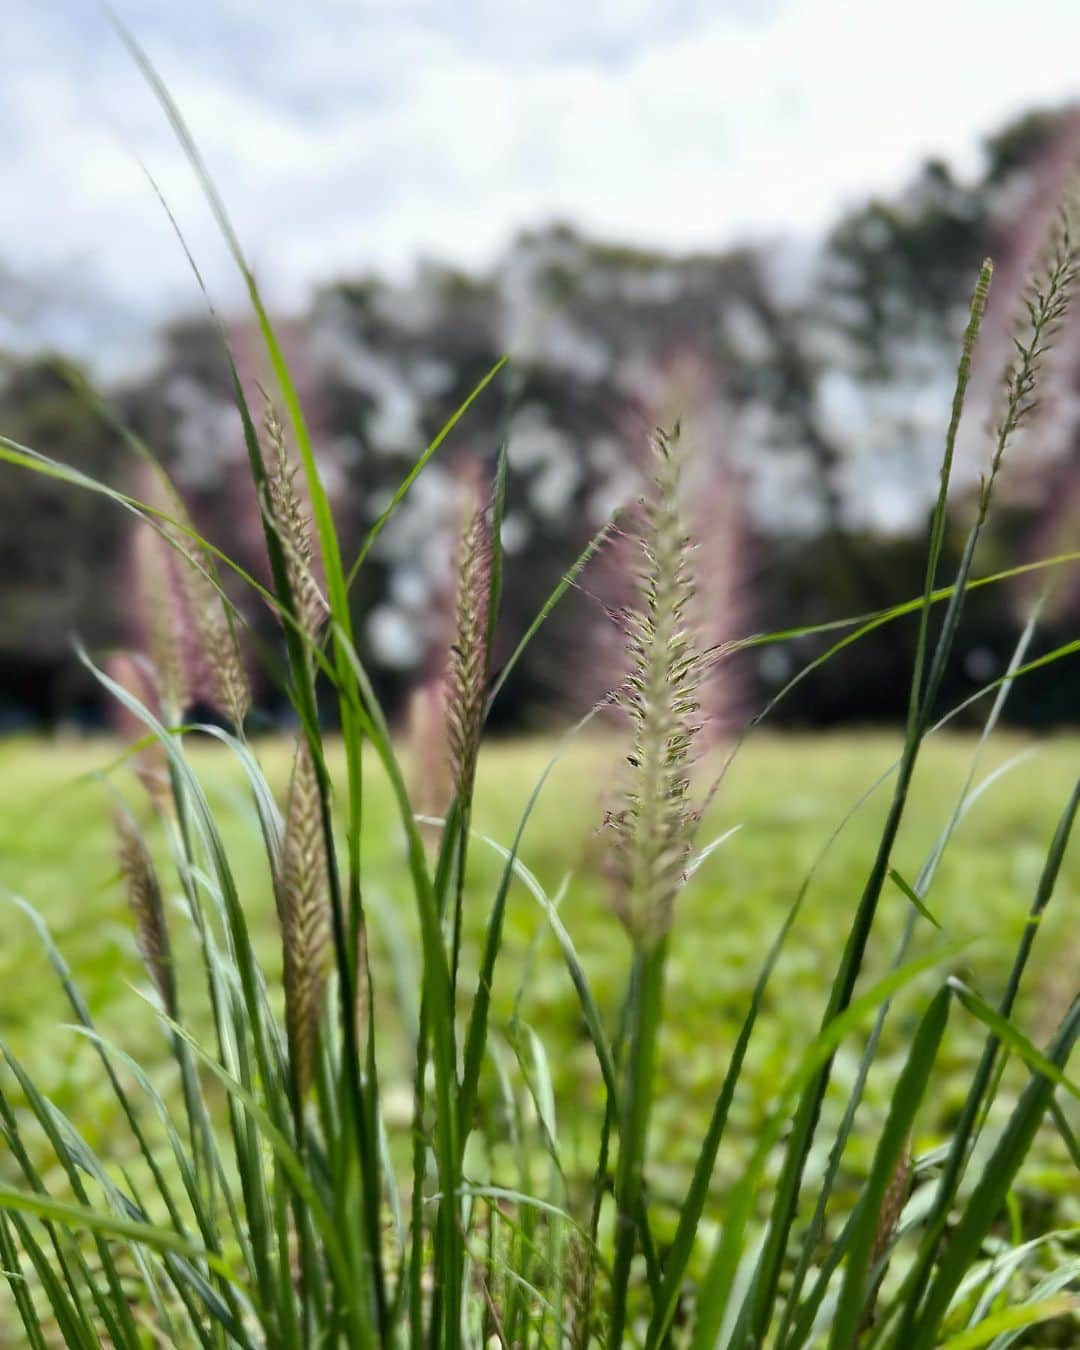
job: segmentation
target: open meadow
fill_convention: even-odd
[[[702,838],[739,828],[706,860],[678,901],[666,993],[650,1172],[659,1235],[672,1224],[758,970],[802,879],[817,867],[801,916],[771,982],[713,1182],[718,1197],[730,1186],[782,1082],[821,1016],[825,975],[836,963],[874,848],[887,795],[884,784],[832,839],[849,810],[896,758],[898,736],[872,731],[831,736],[756,736],[737,755],[706,820]],[[0,746],[0,883],[37,905],[81,984],[103,1032],[175,1090],[175,1066],[152,1014],[135,991],[145,986],[118,871],[107,788],[89,775],[115,764],[118,746],[108,741],[48,743],[23,739]],[[1034,741],[1006,732],[993,738],[979,765],[979,780],[1005,768],[958,827],[926,900],[943,933],[921,922],[920,953],[946,937],[971,943],[925,977],[926,989],[952,968],[992,1001],[1001,991],[1058,816],[1072,786],[1080,743],[1074,735]],[[523,841],[521,859],[558,904],[602,1010],[613,1028],[630,958],[629,944],[613,913],[602,821],[620,774],[620,742],[603,735],[572,744],[545,787]],[[570,979],[544,915],[523,884],[516,884],[508,907],[505,942],[494,991],[492,1052],[505,1067],[525,1027],[535,1028],[540,1049],[522,1052],[530,1073],[551,1073],[561,1162],[571,1183],[584,1184],[595,1156],[600,1079]],[[40,1087],[77,1115],[94,1147],[122,1162],[131,1142],[113,1134],[118,1108],[90,1045],[63,1026],[71,1016],[28,919],[11,907],[0,947],[0,1026],[17,1054],[32,1059]],[[406,1158],[411,1107],[409,1031],[417,1018],[414,913],[401,867],[403,839],[377,766],[366,783],[364,888],[373,930],[384,1107],[392,1148]],[[219,815],[258,952],[269,972],[281,971],[281,947],[255,814],[228,751],[193,741],[190,753]],[[1080,854],[1068,854],[1021,990],[1016,1022],[1040,1045],[1063,1013],[1080,958]],[[974,737],[953,734],[929,740],[895,861],[903,876],[914,877],[954,806],[976,746]],[[553,739],[493,742],[481,764],[473,828],[508,845],[529,792],[556,748]],[[892,1082],[906,1052],[920,997],[908,990],[890,1016],[839,1183],[855,1194],[877,1141]],[[1080,1222],[1080,1203],[1061,1140],[1045,1129],[1024,1169],[1015,1214],[1017,1233]],[[960,1108],[986,1029],[960,1011],[912,1147],[930,1153]],[[502,859],[477,845],[465,897],[464,983],[470,988]],[[894,887],[883,902],[867,969],[884,973],[910,906]],[[838,1117],[852,1084],[865,1035],[842,1045],[827,1106]],[[284,793],[291,756],[287,743],[267,740],[255,744],[270,780]],[[1028,1075],[1015,1061],[1007,1068],[992,1118],[1004,1121]],[[493,1170],[505,1185],[515,1185],[517,1162],[509,1148]],[[497,1112],[495,1074],[485,1078],[485,1108]],[[533,1137],[534,1162],[540,1167],[544,1144]],[[495,1139],[510,1137],[496,1119]]]

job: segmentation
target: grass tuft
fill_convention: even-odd
[[[954,578],[941,584],[953,455],[993,269],[986,263],[975,282],[944,445],[923,593],[877,613],[706,646],[694,615],[696,546],[684,522],[678,432],[654,435],[652,491],[642,507],[636,608],[625,616],[630,673],[552,752],[505,843],[472,826],[488,755],[484,723],[522,652],[615,527],[609,521],[570,564],[496,676],[491,665],[505,567],[500,537],[510,469],[506,445],[463,530],[446,686],[419,726],[409,779],[355,640],[361,615],[351,587],[386,519],[502,364],[489,371],[419,455],[348,569],[293,376],[223,203],[171,96],[134,38],[119,29],[184,150],[244,280],[274,380],[259,433],[222,326],[222,357],[241,419],[272,581],[263,586],[202,535],[148,447],[110,416],[145,468],[137,497],[0,436],[0,460],[96,494],[134,520],[146,653],[82,660],[113,702],[126,749],[99,778],[132,768],[148,794],[149,833],[119,804],[112,822],[127,905],[153,993],[121,1031],[157,1046],[144,1060],[105,1034],[42,917],[21,900],[70,1008],[92,1075],[74,1091],[34,1044],[29,1065],[1,1041],[0,1267],[10,1293],[0,1337],[17,1321],[27,1346],[256,1348],[559,1346],[902,1350],[1010,1344],[1029,1327],[1075,1342],[1076,1236],[1028,1202],[1033,1149],[1045,1133],[1074,1165],[1079,1151],[1065,1100],[1080,1095],[1069,1061],[1080,1031],[1074,960],[1042,947],[1072,986],[1049,1038],[1022,1026],[1021,988],[1061,877],[1080,798],[1073,787],[1023,909],[973,945],[970,896],[944,887],[955,834],[1017,757],[978,777],[981,757],[1015,682],[1080,650],[1077,640],[1030,658],[1037,607],[1006,669],[954,710],[937,706],[969,590],[1077,562],[1068,552],[976,579],[973,568],[1002,464],[1039,396],[1044,359],[1071,303],[1079,272],[1067,213],[1056,228],[1004,381],[984,482]],[[760,830],[791,900],[755,977],[746,916],[769,902],[763,869],[721,871],[738,826],[699,848],[696,837],[717,785],[697,797],[701,677],[730,651],[839,632],[745,727],[723,759],[726,771],[763,718],[800,680],[876,628],[907,616],[916,622],[908,715],[898,755],[838,824],[806,876],[779,817]],[[557,763],[600,709],[616,704],[631,726],[623,796],[607,830],[615,915],[586,866],[550,894],[525,855],[543,791]],[[918,770],[926,742],[967,706],[989,694],[986,724],[921,870],[908,870],[904,829],[912,804],[948,798]],[[253,597],[281,618],[280,651],[259,652],[296,715],[294,750],[245,738],[251,699],[242,613]],[[856,812],[886,783],[892,796],[834,899],[838,931],[808,940],[803,906],[819,866]],[[529,1019],[543,944],[552,938],[579,1045],[561,1066]],[[678,1049],[685,979],[706,985],[717,1015],[703,1056]],[[712,1105],[700,1140],[684,1124],[681,1091],[697,1074]],[[262,943],[258,885],[277,902],[282,979]],[[518,886],[540,909],[523,959],[508,911]],[[602,977],[575,940],[592,901],[608,963]],[[232,723],[201,728],[214,756],[182,718],[202,698]],[[243,787],[240,824],[217,792],[222,759]],[[680,919],[700,887],[714,931],[685,932]],[[593,796],[609,769],[578,748]],[[936,1100],[959,1063],[962,1091],[947,1111]],[[556,1083],[584,1063],[570,1113]],[[701,953],[719,929],[723,953],[703,976]],[[521,980],[506,1019],[506,972],[516,958]]]

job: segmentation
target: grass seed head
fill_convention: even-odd
[[[451,768],[455,790],[462,801],[471,794],[482,725],[489,669],[488,628],[491,587],[492,544],[489,504],[483,500],[476,508],[466,526],[459,549],[457,575],[455,639],[450,649],[447,673],[446,715]]]
[[[133,820],[126,810],[118,806],[113,813],[120,869],[126,888],[128,904],[134,920],[136,940],[139,952],[166,1011],[170,1017],[176,1017],[176,1004],[171,952],[161,893],[155,870],[143,838]]]
[[[325,990],[329,956],[330,922],[327,862],[316,771],[308,743],[302,734],[297,746],[288,795],[284,841],[277,882],[277,900],[282,929],[287,1030],[296,1084],[301,1095],[311,1083],[317,1041],[318,1021]]]
[[[1033,279],[1024,298],[1025,321],[1013,339],[1014,355],[1004,373],[1003,408],[996,424],[989,470],[983,475],[979,504],[980,518],[986,518],[994,485],[1007,449],[1015,434],[1031,417],[1039,403],[1044,363],[1067,319],[1080,273],[1080,251],[1073,236],[1073,212],[1071,202],[1059,212],[1039,271]]]
[[[186,614],[188,678],[192,696],[202,697],[230,718],[235,727],[241,728],[251,705],[250,688],[233,621],[223,596],[218,590],[216,572],[211,554],[188,531],[191,527],[186,508],[176,491],[171,489],[167,503],[170,513],[178,524],[164,526],[172,544],[173,563],[177,580],[178,604]]]
[[[909,1143],[906,1142],[885,1190],[878,1218],[869,1264],[871,1272],[886,1254],[895,1235],[910,1192],[913,1169],[913,1160]],[[884,1274],[883,1270],[867,1298],[862,1320],[862,1327],[865,1331],[873,1324],[878,1293]]]
[[[158,812],[169,811],[172,799],[167,757],[164,745],[155,737],[149,737],[146,724],[118,699],[111,699],[109,708],[112,725],[125,741],[132,744],[143,742],[133,754],[134,771]],[[160,715],[162,711],[154,672],[147,658],[135,653],[117,652],[110,657],[106,667],[110,677],[151,711]]]
[[[693,585],[690,561],[691,547],[679,509],[679,467],[676,433],[656,432],[653,442],[655,469],[652,495],[645,501],[638,582],[638,608],[627,616],[626,630],[630,670],[618,694],[618,702],[630,718],[635,740],[628,759],[630,774],[621,809],[609,817],[615,834],[612,863],[616,882],[616,910],[633,939],[638,945],[651,946],[667,932],[688,861],[697,814],[689,796],[689,774],[701,726],[698,690],[703,667],[700,646],[692,615]]]
[[[188,655],[190,636],[188,614],[179,571],[180,564],[169,542],[150,524],[140,524],[135,532],[133,565],[140,604],[138,624],[154,671],[160,708],[167,723],[179,721],[192,696]]]
[[[213,558],[195,535],[186,506],[174,486],[163,476],[151,475],[139,486],[143,497],[163,514],[158,527],[141,526],[136,537],[135,569],[142,600],[142,627],[158,680],[161,709],[166,722],[176,722],[194,699],[204,697],[240,727],[250,707],[250,690],[233,623],[217,586]]]
[[[409,796],[417,815],[441,818],[445,816],[453,791],[446,749],[448,742],[445,683],[437,675],[422,682],[410,693],[407,716]],[[424,826],[422,831],[436,837],[438,832],[434,826]]]
[[[273,403],[267,398],[264,420],[267,440],[272,453],[268,481],[268,512],[282,546],[297,619],[305,635],[311,639],[316,638],[326,619],[328,606],[313,572],[313,552],[309,519],[297,485],[297,466],[288,453],[283,425]]]

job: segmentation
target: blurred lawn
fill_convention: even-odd
[[[651,1177],[657,1198],[676,1200],[699,1140],[762,957],[802,879],[844,814],[898,753],[898,736],[875,732],[831,737],[756,737],[742,750],[709,812],[701,842],[738,823],[740,831],[709,858],[680,902],[670,965]],[[11,741],[0,744],[0,884],[34,902],[48,922],[106,1033],[171,1079],[153,1017],[132,990],[141,980],[113,853],[107,789],[80,776],[110,764],[118,750],[113,743]],[[987,751],[979,775],[1026,751],[963,820],[928,899],[947,936],[976,939],[954,963],[989,999],[998,997],[1055,824],[1080,763],[1080,737],[1030,743],[1001,735]],[[729,1182],[784,1073],[815,1028],[887,803],[887,786],[869,799],[827,852],[774,981],[750,1051],[750,1073],[737,1098],[716,1178],[719,1190]],[[600,823],[618,784],[619,745],[600,737],[574,746],[549,781],[526,835],[521,856],[552,894],[569,877],[561,909],[606,1015],[614,1022],[628,964],[628,945],[609,907]],[[561,959],[532,898],[518,885],[512,894],[495,994],[495,1027],[505,1029],[526,974],[519,1016],[537,1030],[547,1052],[557,1096],[560,1136],[569,1172],[587,1171],[597,1120],[598,1075]],[[27,919],[10,907],[0,948],[0,1030],[48,1093],[74,1114],[94,1144],[126,1153],[91,1047],[62,1027],[69,1014]],[[400,859],[401,839],[383,779],[372,761],[365,818],[365,887],[374,929],[386,1110],[391,1132],[404,1141],[410,1103],[408,1050],[399,1010],[413,999],[414,914]],[[274,985],[281,965],[272,902],[252,812],[229,754],[213,744],[192,745],[191,754],[220,813],[251,923]],[[1020,1025],[1044,1040],[1073,990],[1080,961],[1080,848],[1073,845],[1036,947],[1018,1009]],[[895,863],[911,881],[956,800],[975,742],[960,736],[930,741],[917,778]],[[475,827],[506,843],[554,743],[538,740],[494,743],[482,759]],[[956,1008],[915,1144],[917,1151],[934,1145],[936,1127],[956,1114],[983,1038],[978,1027]],[[851,1185],[868,1156],[922,996],[915,989],[895,1008],[844,1174]],[[1059,1220],[1080,1218],[1080,1205],[1063,1150],[1047,1127],[1022,1179],[1041,1226],[1050,1202]],[[465,989],[500,866],[494,854],[478,843],[472,856]],[[872,970],[885,970],[908,905],[891,885],[885,892],[871,953]],[[855,1072],[860,1044],[850,1038],[841,1049],[828,1111],[835,1113]],[[257,752],[277,785],[287,777],[290,749],[282,742],[260,742]],[[1003,1106],[1026,1078],[1021,1065],[1006,1071]],[[942,939],[921,923],[918,951]],[[137,790],[125,770],[115,780],[135,801]],[[187,1004],[200,1014],[199,987],[189,982]]]

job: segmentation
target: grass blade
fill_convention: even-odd
[[[1031,1078],[943,1250],[937,1272],[929,1286],[924,1309],[904,1346],[913,1350],[929,1350],[935,1342],[954,1295],[991,1226],[999,1214],[1053,1096],[1054,1082],[1037,1071]],[[1076,998],[1046,1052],[1046,1058],[1060,1070],[1080,1035],[1080,997]]]
[[[947,984],[932,1000],[916,1031],[905,1067],[897,1082],[888,1114],[861,1199],[861,1207],[849,1240],[844,1278],[830,1336],[830,1350],[848,1350],[856,1345],[870,1295],[870,1268],[887,1189],[895,1173],[928,1084],[948,1019],[951,988]]]

